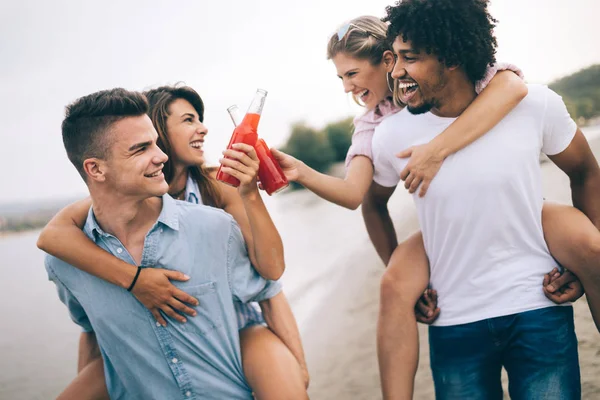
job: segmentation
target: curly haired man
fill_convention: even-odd
[[[598,232],[591,221],[600,222],[600,170],[585,138],[569,115],[561,98],[544,85],[528,85],[528,94],[517,107],[489,132],[466,148],[448,157],[424,197],[414,196],[431,271],[430,282],[439,295],[440,317],[429,329],[430,357],[437,399],[502,399],[501,368],[505,367],[509,378],[509,391],[512,399],[577,399],[581,398],[580,375],[572,306],[556,306],[545,294],[541,284],[546,274],[557,265],[547,246],[556,243],[575,261],[577,247],[568,250],[566,232]],[[373,141],[374,182],[365,202],[376,205],[366,225],[392,226],[387,203],[399,181],[407,160],[396,157],[401,151],[430,141],[452,123],[476,99],[475,82],[482,78],[488,65],[495,63],[496,40],[492,32],[496,22],[488,12],[486,0],[404,0],[387,8],[388,34],[396,60],[392,75],[398,82],[398,100],[406,105],[405,109],[385,119],[376,129]],[[553,212],[552,220],[544,215],[544,230],[542,224],[543,201],[539,157],[542,151],[570,177],[575,209],[568,207]],[[411,398],[414,369],[411,374],[398,374],[396,392],[384,390],[384,398]],[[580,266],[580,278],[587,291],[588,276]],[[386,229],[387,236],[395,235],[394,229]],[[586,220],[574,218],[573,210]],[[401,355],[399,359],[406,363],[410,361]]]

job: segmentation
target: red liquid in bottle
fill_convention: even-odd
[[[254,147],[260,162],[258,175],[263,187],[268,194],[271,195],[278,192],[288,186],[289,183],[278,163],[272,155],[265,141],[261,139],[258,139]],[[234,125],[235,126],[241,125],[242,121],[237,105],[233,105],[227,109]]]
[[[259,167],[258,175],[263,188],[268,193],[266,194],[271,195],[280,191],[289,186],[289,183],[276,159],[273,156],[265,141],[262,139],[258,139],[254,147],[260,162]]]
[[[257,129],[260,118],[260,114],[247,113],[245,116],[241,124],[235,128],[229,143],[227,149],[231,149],[233,144],[240,143],[244,143],[255,147],[258,138]],[[240,181],[236,178],[222,171],[223,166],[220,166],[215,179],[237,188],[240,184]]]

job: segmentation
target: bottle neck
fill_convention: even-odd
[[[227,110],[234,125],[236,127],[242,123],[242,118],[241,114],[237,105],[231,105]]]
[[[262,112],[266,98],[267,93],[265,90],[259,89],[258,89],[255,94],[253,99],[247,111],[247,114],[255,114],[260,115]]]

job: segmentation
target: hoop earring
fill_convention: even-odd
[[[390,74],[388,73],[386,73],[386,79],[389,90],[390,90],[393,94],[394,90],[390,84]]]

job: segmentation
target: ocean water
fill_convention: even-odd
[[[79,331],[78,327],[70,321],[66,309],[58,299],[54,285],[48,281],[43,262],[44,254],[36,248],[37,232],[30,232],[0,239],[0,270],[2,274],[0,281],[0,353],[4,356],[0,357],[0,399],[47,400],[55,397],[76,374],[77,346]]]

